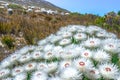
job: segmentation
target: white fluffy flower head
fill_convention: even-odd
[[[86,40],[84,44],[85,47],[91,48],[95,47],[99,47],[100,45],[101,44],[99,39],[95,38],[91,38],[87,40]]]
[[[58,64],[57,62],[50,62],[52,63],[48,63],[47,66],[47,72],[50,73],[51,73],[57,70]]]
[[[104,62],[112,60],[111,59],[111,58],[110,54],[109,54],[102,50],[97,50],[99,51],[94,52],[94,56],[93,57],[96,61],[100,62]]]
[[[60,65],[59,68],[60,70],[71,66],[72,65],[72,61],[68,60],[64,60],[66,61],[62,61],[58,64]]]
[[[37,70],[38,70],[46,71],[47,67],[47,64],[42,62],[43,63],[38,63],[37,66]]]
[[[44,58],[47,60],[50,60],[54,58],[55,56],[55,55],[53,51],[48,51],[44,54]]]
[[[86,73],[86,76],[90,79],[95,80],[100,78],[101,76],[99,70],[94,68],[89,69]]]
[[[32,58],[30,54],[25,54],[27,55],[22,55],[19,59],[18,61],[22,63],[25,63],[31,60]]]
[[[3,69],[1,70],[0,71],[0,78],[5,78],[10,74],[10,70],[8,69]]]
[[[47,80],[48,77],[46,73],[42,71],[37,71],[33,73],[31,79],[32,80]]]
[[[88,59],[92,58],[92,54],[93,52],[89,50],[86,50],[86,49],[81,52],[81,57]]]
[[[26,73],[22,73],[18,75],[16,76],[15,76],[14,80],[26,80],[27,78],[27,74]]]
[[[76,59],[74,62],[74,66],[82,72],[86,72],[88,70],[93,67],[93,65],[91,61],[87,59],[83,58],[79,58],[81,59]]]
[[[69,39],[63,39],[58,43],[63,46],[66,45],[70,44],[71,42],[71,40]]]
[[[64,80],[68,80],[81,79],[82,78],[80,73],[76,68],[72,67],[68,67],[64,69],[63,69],[60,74],[60,77]]]
[[[78,34],[74,35],[74,38],[79,41],[80,40],[85,40],[87,38],[86,34],[82,33],[76,33]]]
[[[99,66],[99,70],[102,76],[106,79],[115,79],[116,75],[118,75],[118,69],[116,65],[108,63],[104,64],[102,64]]]
[[[15,76],[23,72],[24,72],[24,68],[22,67],[17,67],[12,70],[12,75]]]
[[[35,51],[31,54],[34,54],[32,55],[33,59],[41,59],[43,57],[43,53],[39,51]]]
[[[36,69],[36,62],[30,62],[25,65],[25,70],[28,71],[32,71]]]

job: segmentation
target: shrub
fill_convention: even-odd
[[[15,4],[11,4],[7,7],[14,9],[23,9],[23,7],[19,5]]]
[[[12,28],[11,24],[7,22],[8,23],[3,23],[5,22],[1,23],[0,24],[0,33],[4,34],[9,33],[11,32]]]
[[[9,49],[14,48],[14,43],[15,41],[13,37],[9,35],[5,35],[7,36],[3,36],[2,39],[3,44],[5,44]]]

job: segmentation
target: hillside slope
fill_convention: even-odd
[[[61,7],[58,7],[55,5],[47,1],[43,0],[4,0],[5,1],[15,3],[22,5],[29,6],[37,6],[42,8],[46,8],[54,10],[56,10],[64,12],[70,12],[68,10],[60,8]],[[2,0],[0,0],[1,2]]]

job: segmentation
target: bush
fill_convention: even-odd
[[[36,34],[35,31],[29,30],[30,29],[25,29],[24,33],[24,37],[26,40],[28,45],[29,44],[35,44],[35,40],[34,39],[36,38]]]
[[[14,9],[23,9],[23,7],[19,5],[15,4],[11,4],[7,7]]]
[[[120,15],[120,11],[118,11],[118,15]]]
[[[77,12],[72,12],[74,13],[70,13],[70,15],[76,15],[80,16],[81,14]]]
[[[2,23],[0,23],[0,33],[4,34],[9,33],[11,32],[12,28],[11,24],[7,22],[6,23],[4,22]]]
[[[7,36],[3,36],[2,39],[3,44],[5,44],[9,49],[14,48],[14,43],[15,41],[13,37],[9,35],[5,35]]]

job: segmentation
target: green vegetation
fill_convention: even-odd
[[[9,6],[7,7],[14,9],[23,9],[23,7],[19,5],[15,4],[9,4]]]
[[[25,39],[25,44],[36,44],[37,41],[41,39],[43,39],[49,35],[56,32],[61,26],[72,25],[70,24],[84,25],[88,26],[89,25],[95,25],[100,26],[110,32],[116,33],[119,38],[120,36],[120,10],[118,13],[112,12],[109,13],[102,17],[97,15],[89,14],[81,14],[76,12],[69,15],[63,15],[65,16],[59,15],[49,15],[42,13],[35,13],[33,12],[27,13],[21,9],[21,10],[16,8],[19,8],[18,5],[14,5],[14,3],[11,8],[14,7],[15,9],[15,11],[13,11],[13,15],[9,15],[6,13],[6,9],[1,9],[0,12],[0,38],[2,38],[2,42],[6,45],[5,48],[7,47],[8,48],[11,50],[13,49],[17,49],[17,47],[15,43],[13,42],[17,40],[14,40],[10,35],[12,34],[18,37],[20,32],[24,34],[23,35],[22,38]],[[4,56],[3,59],[5,56],[4,54],[2,55],[3,52],[0,52],[1,56]],[[117,60],[118,62],[118,59],[113,59],[113,62]],[[120,58],[119,60],[119,67],[120,65]],[[73,40],[73,42],[77,43],[77,42]],[[0,58],[1,60],[2,58],[0,56]]]
[[[120,12],[116,13],[115,12],[111,12],[102,17],[97,15],[89,14],[81,14],[76,12],[69,15],[63,15],[65,16],[59,15],[49,15],[42,13],[37,13],[31,12],[33,13],[29,13],[23,14],[25,13],[19,10],[15,13],[12,15],[11,16],[3,15],[3,18],[7,19],[9,21],[6,21],[0,22],[0,34],[8,35],[11,34],[16,34],[14,35],[18,36],[18,33],[21,32],[24,34],[24,38],[25,38],[28,44],[35,44],[36,41],[44,38],[50,34],[56,32],[59,28],[59,27],[72,24],[84,25],[88,26],[89,25],[95,25],[100,26],[107,30],[116,33],[120,38],[120,16],[119,14]],[[13,6],[15,7],[18,5],[13,5],[13,4],[9,6]]]
[[[18,13],[20,14],[15,13],[13,15],[9,16],[6,17],[10,20],[7,22],[0,22],[0,33],[3,34],[15,34],[17,36],[19,32],[23,32],[24,34],[24,38],[27,40],[28,44],[34,44],[36,41],[37,40],[41,39],[47,36],[51,33],[57,32],[56,31],[60,28],[58,27],[63,26],[71,24],[89,25],[96,25],[101,26],[107,30],[115,33],[120,37],[120,32],[119,34],[120,28],[120,16],[116,14],[118,13],[111,12],[102,17],[95,15],[90,14],[86,14],[72,13],[69,15],[64,16],[58,15],[47,15],[42,13],[36,14],[38,13],[30,13],[22,14],[22,11],[21,14],[19,12],[18,10]]]
[[[15,41],[12,36],[8,35],[7,35],[3,37],[2,36],[2,41],[9,49],[14,48],[14,43]]]
[[[120,11],[118,11],[118,15],[120,16]]]
[[[95,25],[96,24],[100,26],[104,26],[102,27],[110,31],[116,33],[119,37],[120,35],[119,31],[120,33],[120,15],[116,15],[118,14],[116,13],[112,11],[113,12],[110,12],[104,16],[96,19]]]

